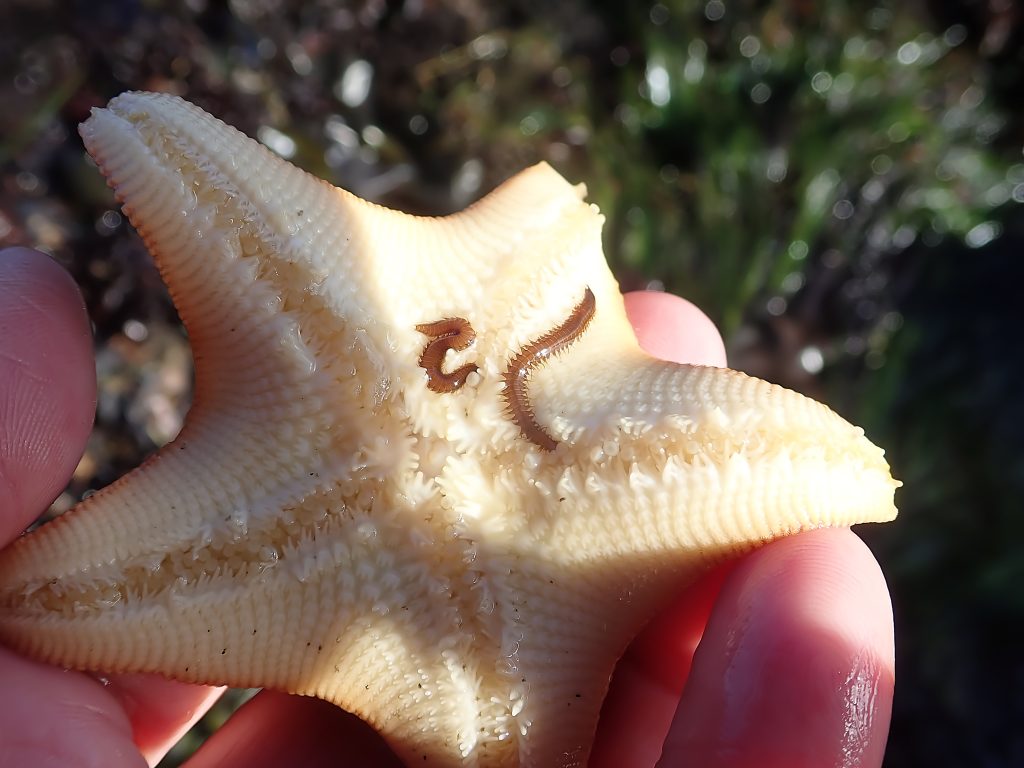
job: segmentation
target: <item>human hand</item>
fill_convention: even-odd
[[[601,721],[591,763],[595,766],[653,766],[665,742],[664,765],[723,766],[774,766],[879,765],[887,732],[893,684],[892,618],[885,586],[876,563],[852,532],[816,531],[776,542],[690,587],[630,648],[617,670]],[[75,467],[91,425],[96,393],[88,325],[80,297],[69,277],[45,256],[21,248],[0,253],[0,545],[17,535],[59,491]],[[105,681],[28,661],[0,648],[0,698],[11,703],[0,723],[0,765],[136,767],[155,763],[219,695],[220,689],[188,685],[142,675],[119,675]],[[189,767],[399,765],[378,736],[356,718],[325,702],[264,691],[244,706],[188,763]],[[659,356],[689,362],[724,365],[722,342],[706,318],[683,301],[661,294],[628,295],[626,304],[644,346]],[[692,653],[703,630],[700,650]]]

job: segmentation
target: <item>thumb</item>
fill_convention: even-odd
[[[44,254],[21,247],[0,251],[0,545],[16,535],[54,499],[72,473],[82,453],[92,423],[96,397],[96,386],[89,325],[81,295],[68,274]]]
[[[18,534],[58,494],[80,458],[92,421],[96,389],[88,322],[81,297],[69,276],[55,262],[39,252],[19,248],[0,251],[0,545]],[[130,724],[114,698],[93,679],[20,658],[0,647],[0,701],[15,702],[0,719],[0,764],[13,765],[137,766],[145,764],[132,742]]]

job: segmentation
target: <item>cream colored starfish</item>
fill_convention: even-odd
[[[461,215],[426,220],[379,208],[303,173],[196,107],[171,96],[129,92],[81,126],[85,142],[153,254],[189,332],[196,362],[195,402],[181,435],[151,460],[56,521],[16,542],[0,556],[0,640],[36,658],[82,669],[156,672],[186,681],[267,687],[326,698],[368,720],[410,766],[563,766],[584,765],[611,670],[623,648],[671,590],[709,565],[782,535],[820,526],[893,519],[895,486],[881,451],[824,405],[735,371],[658,362],[639,350],[600,245],[601,214],[546,164],[529,168]]]

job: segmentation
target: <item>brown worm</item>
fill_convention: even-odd
[[[478,369],[475,364],[468,363],[447,374],[440,369],[448,349],[461,351],[469,347],[475,340],[476,334],[470,323],[466,319],[457,317],[416,325],[416,330],[430,338],[419,359],[419,365],[426,370],[428,378],[427,385],[430,390],[437,393],[451,393],[461,388],[470,374]]]
[[[544,363],[576,340],[584,331],[594,315],[597,300],[588,286],[582,299],[563,323],[527,345],[510,361],[503,375],[505,386],[504,394],[509,415],[527,439],[546,451],[553,451],[558,444],[537,422],[528,398],[527,389],[528,381],[534,367]]]

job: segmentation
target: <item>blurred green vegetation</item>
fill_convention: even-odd
[[[55,512],[87,489],[105,485],[174,433],[187,406],[187,357],[170,304],[142,249],[84,156],[73,129],[90,108],[129,88],[171,90],[191,99],[313,172],[365,196],[411,211],[436,215],[458,209],[527,164],[546,159],[573,181],[584,181],[606,217],[605,248],[624,288],[664,287],[699,302],[725,330],[734,366],[827,400],[888,448],[895,472],[905,483],[896,524],[863,531],[891,580],[897,624],[898,682],[888,766],[1024,766],[1024,662],[1020,657],[1024,569],[1024,410],[1020,393],[1024,219],[1022,15],[1012,3],[675,0],[660,3],[566,2],[289,2],[285,0],[70,2],[13,2],[0,9],[0,172],[0,242],[41,245],[65,264],[83,287],[96,328],[102,396],[90,452]],[[221,708],[166,764],[176,764],[226,711]]]

